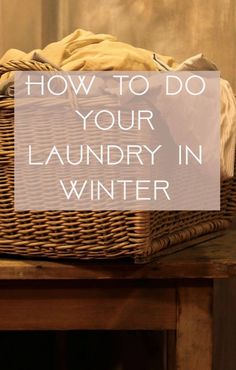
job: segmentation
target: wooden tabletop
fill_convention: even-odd
[[[155,261],[144,265],[136,265],[131,261],[124,261],[120,260],[114,261],[85,262],[73,261],[44,261],[40,260],[18,259],[1,257],[0,262],[0,280],[64,280],[93,279],[111,279],[115,280],[122,279],[145,279],[198,278],[227,278],[232,276],[236,276],[236,230],[231,230],[226,232],[221,236],[216,237],[210,240],[198,243],[181,251],[162,257]]]

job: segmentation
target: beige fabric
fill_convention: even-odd
[[[231,87],[228,81],[221,78],[220,81],[221,103],[221,118],[220,125],[221,133],[220,148],[221,174],[222,178],[232,177],[234,173],[234,158],[236,138],[236,101]],[[217,70],[217,66],[209,60],[201,53],[186,60],[182,63],[175,69],[178,71],[190,71],[188,70],[197,71],[205,70],[206,71]]]
[[[27,54],[17,49],[10,49],[4,54],[0,60],[0,65],[11,60],[34,60],[48,62],[55,67],[64,71],[85,70],[132,70],[155,71],[157,66],[153,59],[153,52],[148,50],[134,47],[126,43],[118,42],[114,36],[102,34],[94,34],[88,31],[78,29],[71,34],[59,41],[50,44],[43,49],[36,49]],[[4,94],[9,85],[9,79],[14,73],[6,73],[0,77],[0,94]],[[174,65],[174,60],[170,57],[159,55],[158,57],[162,59],[170,67]]]
[[[178,65],[173,58],[156,54],[154,56],[152,51],[134,47],[128,44],[120,42],[114,37],[110,35],[100,34],[94,34],[91,32],[78,29],[71,34],[60,41],[50,44],[43,49],[34,50],[27,54],[19,50],[13,49],[8,50],[0,60],[0,64],[4,63],[11,60],[29,60],[33,59],[50,63],[57,68],[65,71],[78,70],[127,70],[152,71],[175,70],[179,71],[184,70],[217,70],[215,64],[210,61],[201,54],[199,54],[186,60],[182,63]],[[236,104],[232,89],[227,81],[221,79],[221,173],[223,177],[231,177],[233,174],[234,154],[236,131]],[[12,73],[6,73],[0,79],[0,94],[6,93],[12,85]]]
[[[236,103],[234,95],[231,87],[228,81],[221,79],[221,139],[220,143],[221,147],[221,173],[223,178],[233,177],[234,173],[234,161],[235,155],[236,133]]]
[[[0,60],[1,64],[13,59],[31,60],[35,53],[43,58],[47,59],[59,68],[66,71],[77,70],[156,70],[156,66],[153,60],[153,52],[148,50],[134,47],[126,43],[120,42],[114,37],[110,35],[98,34],[96,35],[91,32],[78,29],[74,32],[60,41],[50,44],[43,49],[35,50],[27,54],[15,49],[11,49],[6,52]],[[172,57],[159,56],[167,63],[172,66],[174,62]]]

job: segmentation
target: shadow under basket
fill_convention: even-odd
[[[110,259],[130,257],[136,262],[140,263],[149,261],[153,258],[176,250],[177,244],[179,249],[184,247],[184,243],[204,235],[229,227],[236,208],[236,177],[223,181],[221,187],[221,211],[63,211],[33,212],[29,211],[15,212],[14,207],[14,98],[1,95],[0,100],[0,254],[12,254],[31,257],[91,259]],[[53,69],[50,65],[32,61],[13,61],[0,66],[0,75],[9,71],[24,70],[48,71]]]

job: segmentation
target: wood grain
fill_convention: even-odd
[[[136,329],[157,330],[174,329],[176,324],[176,296],[174,287],[161,286],[150,282],[112,282],[85,282],[76,283],[54,282],[42,284],[16,283],[0,284],[0,330],[61,330],[90,329],[121,329],[132,330]]]
[[[214,370],[220,370],[224,369],[231,370],[235,370],[236,358],[235,344],[236,342],[236,302],[235,295],[236,283],[236,279],[228,279],[226,280],[217,280],[215,283],[215,292],[214,301],[215,305],[214,316],[214,357],[215,361]]]
[[[213,290],[211,284],[206,282],[198,287],[188,286],[188,285],[179,287],[178,292],[178,307],[177,322],[176,345],[176,370],[197,370],[201,369],[208,370],[212,370],[213,362],[213,333],[212,326],[213,321],[212,317],[213,303]]]
[[[176,331],[166,331],[166,365],[165,370],[175,370],[176,368]]]

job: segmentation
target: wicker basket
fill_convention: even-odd
[[[64,211],[32,212],[28,211],[20,212],[15,212],[13,203],[14,191],[14,99],[1,95],[0,100],[0,253],[40,257],[90,259],[109,259],[121,257],[132,257],[137,262],[144,262],[161,253],[173,250],[173,246],[193,239],[200,236],[228,227],[236,208],[236,182],[235,178],[223,181],[221,189],[221,211],[153,211],[149,212],[137,211]],[[49,65],[33,61],[27,62],[13,61],[0,66],[0,74],[15,70],[35,70],[46,71],[54,69]]]

